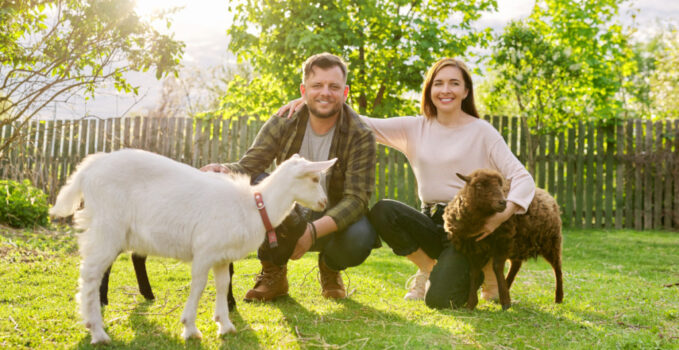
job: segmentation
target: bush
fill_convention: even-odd
[[[0,222],[16,228],[32,227],[37,225],[44,226],[49,224],[47,197],[43,191],[32,186],[29,180],[25,180],[21,183],[13,180],[0,180]]]

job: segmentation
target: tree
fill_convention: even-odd
[[[419,107],[407,94],[420,89],[426,69],[439,58],[446,56],[464,56],[470,47],[486,45],[491,38],[489,29],[479,30],[472,28],[473,22],[479,18],[481,12],[496,9],[496,0],[425,1],[327,0],[306,1],[296,0],[283,2],[260,0],[249,0],[235,6],[234,21],[228,32],[231,37],[230,48],[240,59],[251,63],[264,90],[271,87],[279,88],[284,92],[283,101],[298,96],[301,79],[301,66],[305,59],[314,54],[324,52],[337,54],[348,62],[349,70],[350,98],[360,114],[379,116],[417,113]],[[269,104],[265,108],[271,112],[278,106]],[[248,88],[253,89],[257,84],[250,84]]]
[[[571,126],[578,121],[590,121],[609,126],[624,115],[625,93],[633,83],[633,77],[638,70],[629,41],[629,33],[625,32],[622,26],[614,21],[621,0],[538,0],[531,14],[526,20],[510,22],[496,39],[489,67],[496,73],[489,95],[484,97],[484,104],[492,111],[501,111],[512,103],[523,118],[526,128],[531,131],[527,138],[528,168],[533,169],[535,162],[534,156],[537,145],[536,135],[554,133]],[[513,101],[509,102],[506,97],[511,95]]]
[[[133,70],[140,71],[155,69],[157,78],[176,72],[183,52],[183,43],[176,41],[152,28],[149,21],[141,19],[134,11],[134,0],[2,0],[0,11],[0,112],[0,126],[19,121],[19,129],[35,116],[47,105],[58,99],[65,100],[77,93],[84,93],[90,97],[102,82],[112,82],[119,91],[137,92],[137,88],[131,85],[123,76],[125,72]],[[11,144],[16,141],[21,133],[15,131],[11,137],[4,139],[0,147],[0,159]]]

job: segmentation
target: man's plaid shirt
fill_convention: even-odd
[[[357,221],[360,217],[366,213],[375,181],[376,149],[374,136],[371,130],[348,105],[344,104],[334,132],[328,159],[337,158],[336,163],[329,169],[326,178],[328,192],[329,208],[324,214],[333,218],[340,231]],[[305,106],[289,119],[273,116],[262,127],[252,145],[241,159],[237,163],[223,164],[233,171],[247,174],[251,176],[260,174],[271,165],[274,158],[277,165],[300,151],[309,115],[307,106]]]

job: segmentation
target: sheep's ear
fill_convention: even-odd
[[[509,188],[510,186],[511,188],[512,178],[509,178],[507,179],[506,180],[506,184]]]
[[[467,183],[471,181],[471,178],[467,176],[463,175],[459,173],[456,173],[457,176],[461,179]]]
[[[327,161],[315,162],[310,162],[307,164],[305,164],[304,172],[307,173],[317,173],[326,171],[337,161],[337,157]]]

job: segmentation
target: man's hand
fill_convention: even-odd
[[[473,236],[479,236],[475,241],[480,241],[489,235],[493,232],[503,223],[511,217],[519,208],[515,203],[508,201],[507,206],[503,212],[496,213],[488,218],[485,223],[481,230]]]
[[[200,169],[200,171],[207,172],[212,172],[223,173],[227,174],[231,173],[230,169],[226,167],[221,164],[216,163],[212,163],[204,166]]]
[[[283,106],[277,111],[276,115],[279,117],[284,117],[287,110],[287,113],[288,111],[286,118],[289,119],[293,116],[292,115],[300,109],[305,105],[305,102],[302,97],[298,99],[294,100]]]
[[[300,258],[310,249],[312,245],[312,241],[311,234],[308,228],[307,228],[302,236],[298,240],[291,257],[292,260],[296,260]]]

